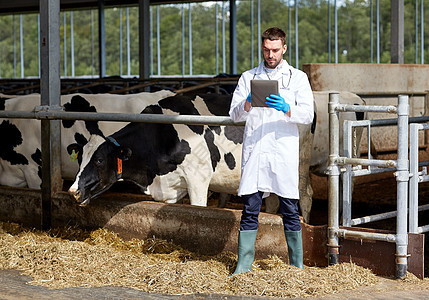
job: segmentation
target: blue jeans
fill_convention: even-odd
[[[241,197],[244,205],[240,225],[240,231],[249,230],[256,230],[258,227],[258,217],[261,209],[263,192],[258,192],[248,195],[244,195]],[[299,217],[298,204],[299,199],[293,199],[285,198],[278,196],[279,200],[279,210],[282,215],[283,219],[284,231],[301,231],[301,225]]]

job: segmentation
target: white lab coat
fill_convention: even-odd
[[[247,195],[260,191],[264,192],[264,197],[268,197],[269,193],[274,193],[284,198],[299,199],[299,134],[297,124],[308,124],[312,122],[314,113],[313,109],[313,96],[309,82],[305,73],[291,66],[285,60],[272,72],[267,75],[263,62],[257,67],[243,73],[234,92],[229,113],[231,118],[235,121],[246,121],[243,140],[241,172],[242,171],[238,195]],[[279,80],[279,93],[290,106],[291,117],[273,108],[252,107],[248,113],[243,109],[247,97],[250,92],[250,79]]]

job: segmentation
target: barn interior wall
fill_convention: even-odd
[[[429,91],[429,65],[391,64],[336,64],[312,63],[310,64],[304,64],[303,70],[308,74],[313,91],[347,91],[355,93],[359,95],[365,100],[367,105],[398,105],[398,94],[409,94],[410,117],[417,117],[428,115],[428,99],[427,94]],[[397,148],[397,132],[396,127],[390,127],[387,131],[385,126],[371,129],[371,134],[372,140],[381,159],[390,159],[392,152],[395,152]],[[395,118],[396,115],[384,113],[368,113],[368,119],[378,119]],[[422,149],[427,149],[428,139],[422,130],[419,142]],[[362,138],[361,148],[364,152],[368,150],[367,134],[365,131]],[[424,151],[423,156],[428,155],[427,151]]]

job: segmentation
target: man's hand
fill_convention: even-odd
[[[251,93],[248,94],[250,95],[248,95],[246,100],[250,103],[251,103]]]
[[[290,110],[290,106],[289,104],[285,102],[284,98],[278,95],[272,94],[268,97],[266,97],[266,104],[271,107],[277,109],[275,110],[281,111],[285,113],[288,113]]]
[[[246,102],[244,106],[244,110],[247,112],[249,112],[251,107],[251,94],[250,92],[246,99]]]

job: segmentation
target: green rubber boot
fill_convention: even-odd
[[[299,268],[304,269],[303,262],[303,256],[302,235],[302,231],[285,231],[285,235],[288,248],[289,264],[295,266]]]
[[[252,264],[254,260],[255,252],[255,243],[257,234],[257,230],[248,230],[244,231],[239,231],[238,248],[238,260],[236,268],[233,274],[237,274],[247,272],[252,270]]]

